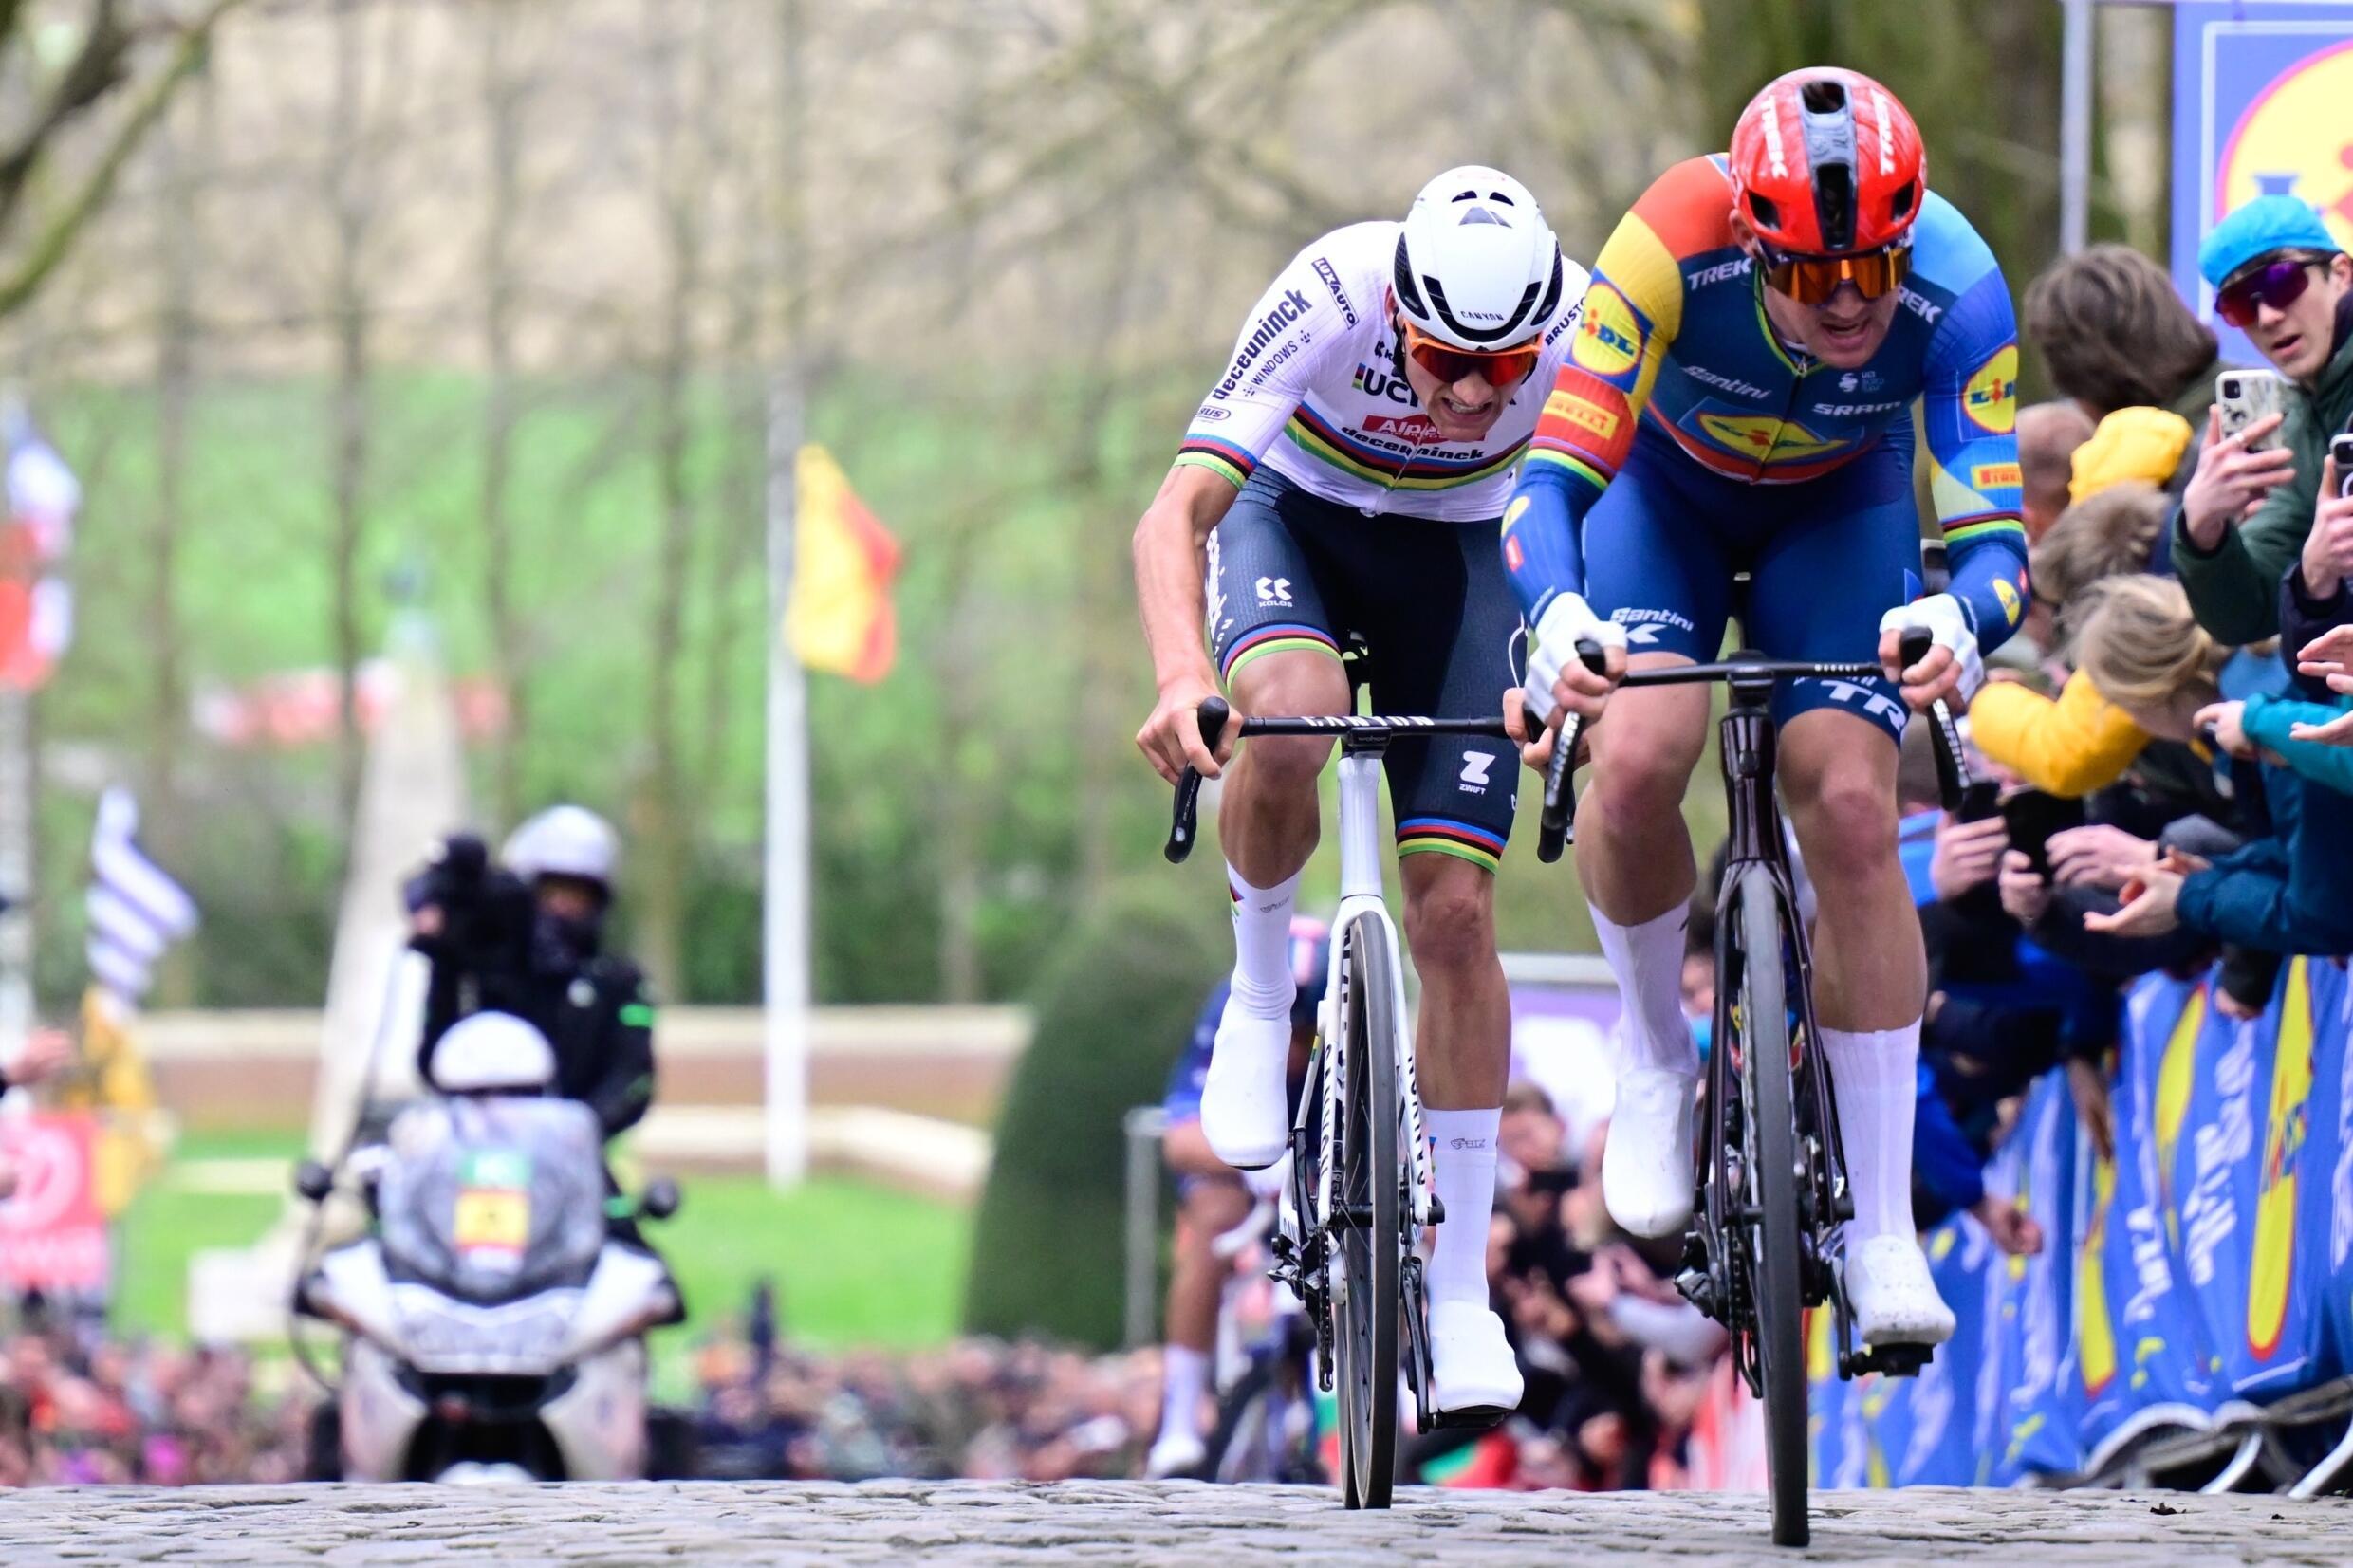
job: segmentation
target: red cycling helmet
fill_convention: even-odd
[[[1848,68],[1823,66],[1794,70],[1771,82],[1753,98],[1739,118],[1731,142],[1730,162],[1738,210],[1770,249],[1811,255],[1836,255],[1874,250],[1900,242],[1917,217],[1925,194],[1924,156],[1918,126],[1904,106],[1877,81]]]

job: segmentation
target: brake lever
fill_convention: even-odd
[[[1188,858],[1197,834],[1197,802],[1203,780],[1197,769],[1188,764],[1176,785],[1171,826],[1163,856],[1171,863],[1181,863]],[[1204,745],[1214,751],[1231,715],[1230,706],[1221,698],[1211,695],[1200,704],[1195,714]]]
[[[1972,782],[1955,723],[1945,701],[1940,698],[1932,703],[1926,715],[1932,724],[1933,749],[1942,805],[1946,811],[1956,813],[1962,810],[1964,795]],[[1908,670],[1924,660],[1935,646],[1931,633],[1915,627],[1902,633],[1899,649],[1899,670]]]
[[[1575,752],[1586,725],[1582,714],[1572,711],[1562,723],[1547,767],[1537,847],[1538,860],[1547,864],[1556,862],[1573,837],[1574,794],[1567,786]],[[1594,674],[1603,674],[1606,670],[1606,658],[1600,645],[1589,637],[1580,637],[1574,646],[1581,661]]]

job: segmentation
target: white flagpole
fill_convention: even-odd
[[[766,1169],[771,1187],[788,1186],[805,1176],[807,1161],[807,1068],[810,989],[808,765],[806,676],[785,627],[794,574],[796,465],[802,423],[801,392],[789,360],[769,379],[768,434],[768,555],[769,589],[764,926]]]

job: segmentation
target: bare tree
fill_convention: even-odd
[[[514,67],[517,0],[491,0],[483,7],[483,117],[487,135],[488,205],[483,242],[483,341],[486,361],[481,510],[486,553],[484,586],[494,680],[505,698],[508,721],[495,751],[496,811],[503,824],[517,821],[521,812],[519,767],[528,730],[529,696],[522,655],[523,625],[516,591],[514,523],[509,500],[516,422],[515,345],[518,279],[513,251],[520,207],[519,188],[524,88]]]

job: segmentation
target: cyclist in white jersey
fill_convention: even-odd
[[[1496,713],[1521,665],[1525,632],[1492,542],[1518,464],[1569,340],[1586,273],[1565,257],[1527,188],[1495,169],[1465,165],[1426,185],[1402,223],[1359,223],[1324,236],[1298,254],[1255,304],[1133,540],[1139,605],[1159,694],[1138,744],[1170,780],[1189,763],[1214,778],[1232,751],[1201,745],[1195,710],[1223,686],[1237,713],[1341,714],[1350,709],[1343,649],[1367,651],[1382,711],[1449,715]],[[1516,807],[1517,753],[1505,740],[1428,736],[1393,741],[1384,759],[1398,832],[1407,939],[1422,986],[1417,1050],[1437,1193],[1445,1208],[1428,1277],[1437,1409],[1457,1420],[1499,1419],[1518,1405],[1523,1385],[1500,1319],[1490,1308],[1485,1268],[1499,1116],[1509,1064],[1509,999],[1493,939],[1492,881]],[[1319,837],[1316,782],[1331,751],[1325,740],[1258,739],[1228,768],[1217,818],[1233,902],[1237,960],[1201,1098],[1201,1130],[1220,1160],[1249,1170],[1278,1159],[1288,1129],[1284,1065],[1293,985],[1285,947],[1299,876]]]

